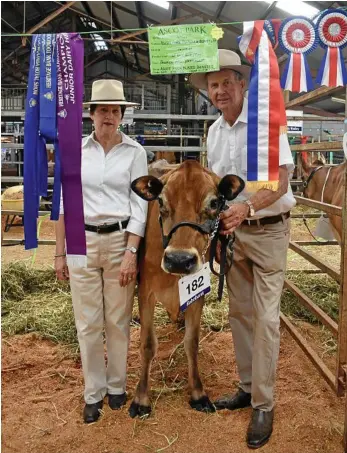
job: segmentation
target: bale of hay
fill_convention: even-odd
[[[69,283],[57,281],[54,270],[50,267],[42,270],[32,268],[21,262],[14,262],[2,268],[2,333],[9,335],[37,332],[43,337],[69,346],[75,353],[78,349],[78,345],[74,320]]]
[[[24,189],[22,184],[17,186],[9,187],[3,193],[1,199],[2,205],[2,209],[7,210],[22,211],[24,208]]]

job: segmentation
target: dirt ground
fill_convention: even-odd
[[[106,403],[101,421],[91,425],[83,424],[81,414],[83,407],[83,385],[80,364],[66,357],[66,351],[62,347],[41,339],[33,334],[2,339],[2,453],[85,453],[91,451],[97,453],[144,453],[164,451],[178,453],[241,453],[249,451],[245,444],[245,435],[251,412],[250,408],[234,412],[224,411],[209,415],[193,411],[188,404],[186,361],[182,346],[176,349],[183,336],[173,324],[158,329],[160,340],[159,352],[152,371],[152,398],[155,408],[153,415],[145,421],[131,419],[127,412],[130,402],[121,411],[111,411]],[[337,399],[286,332],[282,332],[282,339],[276,391],[277,397],[274,430],[271,440],[261,451],[265,453],[342,453],[343,411],[344,407],[343,400]],[[235,389],[237,379],[231,333],[202,332],[200,348],[200,368],[206,391],[212,399]],[[128,394],[132,397],[139,374],[139,329],[134,327],[132,331],[129,361]]]
[[[122,410],[113,412],[105,403],[103,417],[99,422],[91,425],[83,424],[81,416],[83,408],[83,382],[80,364],[71,359],[64,347],[41,339],[35,334],[2,338],[2,453],[146,453],[166,451],[173,453],[241,453],[249,451],[245,444],[245,435],[251,412],[249,408],[235,412],[223,411],[209,415],[193,411],[188,404],[187,377],[187,366],[182,344],[183,334],[174,324],[158,328],[159,350],[152,371],[152,401],[156,408],[148,420],[132,420],[127,413],[130,402]],[[342,443],[344,412],[344,401],[336,397],[287,332],[283,330],[277,382],[274,432],[270,441],[261,451],[265,453],[343,453]],[[231,333],[202,331],[199,356],[201,373],[205,388],[211,399],[236,389],[237,379]],[[139,376],[139,327],[132,327],[129,357],[128,392],[130,401]],[[2,247],[2,263],[23,259],[32,260],[32,253],[23,251],[23,246]],[[35,257],[35,266],[53,264],[54,246],[40,246]],[[50,222],[44,221],[40,237],[52,239],[54,229]],[[23,231],[21,227],[11,229],[4,237],[23,238]],[[300,239],[310,239],[301,234]]]

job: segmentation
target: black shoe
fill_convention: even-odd
[[[124,393],[120,395],[118,395],[108,394],[108,402],[109,406],[112,410],[116,410],[121,408],[122,406],[126,404],[127,396],[127,395],[128,394]]]
[[[247,436],[247,445],[249,448],[256,449],[261,447],[267,443],[272,433],[273,426],[274,410],[267,412],[256,409],[253,409],[252,413],[252,417],[250,423],[248,427]]]
[[[214,402],[214,404],[217,410],[225,409],[234,410],[251,406],[251,394],[245,392],[241,389],[239,389],[238,392],[233,395],[226,396],[218,399]]]
[[[83,418],[85,423],[91,423],[95,422],[99,419],[101,410],[103,406],[103,400],[93,404],[86,404],[84,408],[83,414]]]

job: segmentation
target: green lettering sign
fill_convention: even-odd
[[[197,25],[179,25],[160,27],[150,27],[148,30],[151,74],[178,74],[200,72],[219,71],[218,42],[213,32],[217,27],[213,24],[199,24]]]

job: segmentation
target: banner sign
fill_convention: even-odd
[[[185,74],[189,73],[219,71],[218,40],[224,32],[213,24],[200,24],[198,25],[179,25],[159,27],[150,27],[148,30],[151,74]]]
[[[287,125],[287,133],[293,135],[303,135],[303,121],[299,120],[295,121],[291,120],[288,120]],[[290,110],[286,110],[287,117],[288,116],[303,117],[303,111]]]

